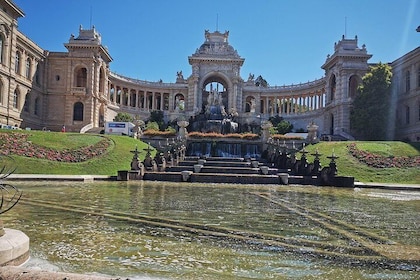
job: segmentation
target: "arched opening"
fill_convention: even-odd
[[[334,74],[333,74],[330,79],[330,101],[333,101],[335,99],[336,85],[336,78]]]
[[[202,111],[207,114],[215,116],[222,116],[227,114],[225,108],[229,108],[228,99],[228,89],[226,82],[218,76],[213,76],[206,79],[203,85],[202,96]]]
[[[175,95],[174,106],[174,110],[177,112],[186,110],[185,109],[185,102],[184,95],[180,93],[179,93]]]
[[[83,121],[84,115],[84,106],[82,102],[77,102],[74,104],[73,111],[73,121]]]
[[[356,75],[352,75],[349,80],[349,95],[352,99],[353,98],[355,97],[357,93],[357,89],[359,85],[358,77]]]
[[[252,96],[248,96],[246,99],[245,108],[245,112],[250,113],[255,113],[256,107],[256,99]]]

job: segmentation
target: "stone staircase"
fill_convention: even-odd
[[[246,160],[243,158],[233,158],[211,157],[203,159],[196,157],[187,157],[177,165],[167,167],[165,172],[145,172],[143,179],[147,180],[196,182],[205,183],[226,183],[249,184],[287,184],[284,177],[288,178],[288,174],[279,175],[277,168],[271,168],[255,160]]]

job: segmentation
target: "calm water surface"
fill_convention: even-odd
[[[419,279],[420,260],[412,257],[420,246],[420,192],[389,191],[366,189],[359,190],[315,187],[193,184],[185,184],[162,182],[140,182],[66,183],[34,182],[30,183],[12,183],[24,192],[23,198],[15,208],[3,215],[4,226],[21,230],[29,236],[31,241],[31,261],[26,265],[71,272],[129,277],[133,279]],[[402,252],[405,257],[397,256],[394,251]]]

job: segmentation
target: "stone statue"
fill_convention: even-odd
[[[177,79],[184,79],[183,75],[182,70],[181,71],[177,71]]]

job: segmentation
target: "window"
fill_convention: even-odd
[[[330,83],[330,100],[333,101],[335,97],[336,87],[336,79],[335,75],[332,75]]]
[[[28,79],[30,79],[31,61],[29,57],[26,61],[25,77]]]
[[[87,87],[87,69],[85,68],[79,68],[76,73],[76,87]]]
[[[1,81],[0,82],[0,104],[3,104],[3,85]]]
[[[35,75],[35,81],[37,85],[40,85],[40,66],[41,65],[37,64]]]
[[[73,120],[76,121],[83,121],[83,117],[84,111],[83,113],[84,107],[83,103],[79,102],[77,102],[74,104],[73,113]]]
[[[4,39],[3,35],[0,34],[0,63],[3,63],[3,53]]]
[[[15,61],[15,73],[19,74],[20,64],[20,55],[19,51],[16,52]]]
[[[19,93],[17,89],[16,89],[13,94],[13,108],[17,109],[19,106]]]
[[[35,115],[39,115],[40,111],[40,104],[39,97],[37,97],[34,102],[34,113]]]
[[[408,106],[406,106],[406,113],[405,111],[406,115],[405,117],[406,121],[406,124],[409,124],[410,122],[410,107]]]
[[[406,71],[405,81],[406,85],[406,92],[409,92],[410,90],[410,71]]]
[[[99,91],[100,93],[104,93],[105,84],[106,84],[104,75],[104,71],[101,67],[99,75],[100,76],[99,79]]]
[[[417,82],[417,87],[420,87],[420,65],[418,69]]]
[[[418,109],[418,119],[420,122],[420,104],[419,102]]]

